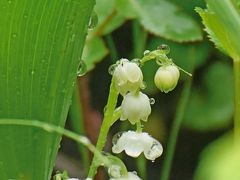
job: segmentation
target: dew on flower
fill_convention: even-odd
[[[143,56],[145,56],[149,55],[151,51],[149,50],[145,50],[143,54],[145,55]]]
[[[155,104],[155,99],[154,98],[150,98],[149,100],[151,105]]]

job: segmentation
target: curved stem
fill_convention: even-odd
[[[240,134],[240,59],[235,59],[234,62],[234,80],[234,96],[235,104],[234,121],[234,129],[235,139],[238,143],[239,142]]]
[[[0,119],[0,125],[12,125],[27,126],[36,127],[41,129],[47,132],[52,133],[57,133],[61,135],[63,135],[85,146],[98,157],[99,160],[105,165],[109,165],[111,164],[107,157],[103,156],[94,146],[89,140],[89,139],[84,136],[79,135],[71,131],[65,129],[59,126],[54,125],[42,122],[35,120],[16,119],[15,119]]]
[[[190,79],[186,81],[186,82],[179,101],[176,113],[175,119],[174,119],[170,133],[168,142],[166,148],[167,146],[165,157],[163,163],[163,167],[161,177],[160,179],[163,180],[168,180],[171,168],[172,162],[174,155],[177,139],[183,118],[187,102],[189,98],[190,93],[191,85],[192,80]]]
[[[114,81],[113,78],[110,86],[110,90],[107,104],[105,109],[104,118],[101,127],[97,143],[96,148],[97,150],[101,152],[103,150],[105,143],[106,142],[109,129],[111,127],[112,123],[113,116],[115,108],[117,103],[118,93],[115,88],[114,83]],[[94,155],[90,168],[88,175],[89,178],[93,178],[95,175],[98,167],[98,163],[96,163],[100,160],[98,158],[94,153]]]

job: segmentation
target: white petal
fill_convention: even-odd
[[[127,119],[133,124],[134,124],[140,120],[142,120],[146,121],[151,112],[151,107],[148,96],[140,92],[138,93],[129,93],[125,95],[121,105],[122,111],[122,115],[123,119]]]
[[[110,178],[110,180],[141,180],[141,178],[139,178],[135,172],[128,172],[128,176],[126,177],[114,178]]]
[[[160,156],[161,156],[162,152],[163,152],[163,148],[161,144],[156,140],[153,138],[152,137],[152,142],[150,146],[147,147],[147,145],[144,151],[144,154],[146,158],[153,161]]]

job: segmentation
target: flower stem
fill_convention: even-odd
[[[234,65],[233,63],[234,69],[234,96],[235,104],[234,121],[234,132],[236,141],[238,141],[240,137],[240,59],[234,59]]]
[[[168,180],[171,168],[173,158],[175,150],[177,139],[183,118],[183,117],[188,99],[189,99],[190,92],[192,80],[190,79],[185,82],[184,88],[182,92],[181,97],[179,101],[176,113],[175,119],[174,119],[170,133],[168,142],[166,148],[167,146],[165,157],[163,163],[163,167],[161,177],[160,179],[163,180]]]
[[[139,133],[143,132],[142,131],[142,125],[140,121],[136,123],[136,131]]]
[[[114,83],[114,82],[113,78],[110,86],[110,90],[107,104],[105,108],[104,117],[101,127],[97,143],[96,148],[97,150],[101,152],[103,150],[107,137],[110,126],[111,128],[113,116],[115,108],[117,103],[118,93],[115,88]],[[98,161],[99,161],[98,157],[94,154],[94,155],[90,168],[88,175],[89,178],[93,178],[95,175],[99,164]]]

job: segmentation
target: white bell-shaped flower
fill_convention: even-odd
[[[120,119],[120,120],[124,120],[128,119],[129,120],[131,124],[136,124],[134,123],[141,121],[139,120],[147,121],[149,114],[150,116],[151,111],[151,107],[150,100],[147,95],[146,95],[141,92],[136,92],[138,93],[129,93],[125,95],[121,105],[122,113]]]
[[[176,86],[177,85],[180,74],[179,69],[174,65],[165,65],[161,67],[157,70],[157,71],[154,78],[155,86],[156,84],[157,88],[161,90],[161,91],[166,93],[173,90]]]
[[[136,173],[137,172],[128,172],[127,176],[123,176],[118,178],[110,178],[110,180],[140,180],[142,179],[138,177]]]
[[[141,70],[137,64],[126,59],[121,59],[118,64],[114,71],[113,76],[115,82],[115,86],[117,90],[120,94],[124,95],[128,92],[136,92],[142,86],[143,82],[143,75]]]
[[[112,151],[115,153],[120,153],[123,151],[125,151],[127,155],[134,157],[137,157],[143,152],[146,158],[153,161],[161,155],[163,151],[162,145],[155,139],[150,136],[149,134],[144,132],[142,133],[137,132],[133,131],[129,131],[119,134],[115,135],[113,139],[113,144]]]

